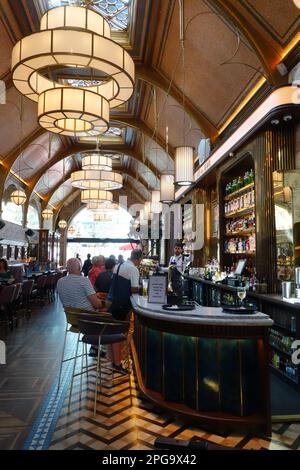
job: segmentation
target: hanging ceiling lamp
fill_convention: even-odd
[[[89,153],[81,154],[82,158],[82,169],[87,170],[98,170],[111,171],[112,169],[112,158],[108,156],[104,155],[95,152],[93,153]]]
[[[109,202],[112,202],[113,198],[113,196],[111,192],[102,190],[90,189],[86,189],[81,192],[81,202],[86,204],[91,203]]]
[[[175,153],[175,182],[182,186],[189,186],[194,180],[193,169],[194,171],[194,151],[193,147],[187,146],[183,146],[181,147],[177,147]]]
[[[175,200],[175,192],[174,179],[174,175],[170,174],[163,174],[161,175],[160,184],[160,200],[162,203],[169,204],[173,203]]]
[[[72,186],[77,188],[84,189],[97,189],[106,191],[109,190],[114,190],[122,188],[123,184],[123,178],[121,174],[112,171],[94,170],[81,170],[71,174],[71,182]]]
[[[71,226],[68,231],[68,232],[70,235],[74,235],[76,231],[76,229],[72,226]]]
[[[68,224],[67,223],[64,219],[61,219],[58,223],[59,228],[63,229],[62,230],[66,228]]]
[[[94,214],[94,221],[100,222],[111,221],[112,221],[112,216],[108,214]]]
[[[108,211],[117,210],[119,209],[119,205],[117,203],[111,202],[107,202],[103,201],[105,202],[93,203],[88,203],[87,205],[87,209],[92,211],[95,212],[99,211],[102,212]]]
[[[87,88],[86,89],[70,87],[64,87],[48,90],[40,94],[38,101],[38,121],[40,126],[51,132],[71,136],[75,134],[77,136],[93,136],[98,135],[107,131],[109,127],[109,115],[110,109],[108,101],[100,95]]]
[[[19,206],[25,204],[27,198],[26,194],[23,190],[19,189],[14,191],[13,191],[10,197],[11,202]]]
[[[151,213],[156,214],[160,213],[162,210],[162,206],[160,200],[160,191],[158,190],[152,190],[151,195]]]
[[[43,15],[40,22],[40,32],[34,33],[22,39],[14,46],[12,54],[12,79],[17,89],[31,100],[38,102],[40,124],[52,132],[68,135],[95,135],[105,131],[106,125],[109,120],[109,107],[114,108],[128,101],[133,92],[135,77],[135,71],[133,59],[125,49],[110,38],[110,27],[108,22],[98,13],[88,8],[72,5],[68,5],[51,9]],[[62,83],[59,79],[59,71],[66,68],[77,69],[77,75],[88,77],[92,76],[94,81],[90,81],[88,87],[73,87]],[[64,98],[63,88],[69,90],[68,98]],[[64,100],[58,111],[59,99]],[[86,92],[82,93],[83,88]]]
[[[46,208],[46,209],[42,211],[42,217],[46,220],[48,220],[52,218],[53,214],[53,210],[50,208]]]

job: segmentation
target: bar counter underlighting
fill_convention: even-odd
[[[268,343],[269,329],[274,323],[268,315],[258,312],[253,315],[235,315],[224,313],[221,308],[205,307],[197,305],[195,310],[180,312],[165,311],[161,305],[150,304],[145,297],[134,295],[131,300],[135,316],[135,327],[132,347],[139,387],[144,396],[161,407],[171,410],[176,414],[190,418],[208,429],[213,428],[215,432],[227,432],[235,430],[254,431],[261,431],[269,435],[271,431],[270,394],[268,358]]]

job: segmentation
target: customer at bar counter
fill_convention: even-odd
[[[139,272],[138,268],[143,258],[143,252],[139,249],[134,249],[131,253],[130,259],[125,262],[115,266],[113,278],[109,293],[107,298],[109,302],[109,310],[116,319],[125,320],[131,308],[130,297],[132,293],[139,293],[140,289],[139,277]],[[118,305],[123,307],[123,312],[119,311],[116,311]]]
[[[81,264],[78,258],[72,258],[67,261],[67,266],[68,276],[65,276],[59,279],[57,285],[57,291],[62,304],[65,307],[69,307],[80,308],[88,310],[98,310],[102,309],[102,302],[97,296],[95,291],[89,280],[81,275]]]
[[[100,273],[97,277],[95,283],[95,289],[98,294],[100,293],[107,294],[102,298],[105,299],[110,289],[113,277],[113,272],[116,265],[116,261],[111,257],[109,257],[105,262],[105,271]]]
[[[138,267],[143,258],[143,252],[138,249],[134,249],[129,260],[115,267],[113,278],[108,296],[108,303],[107,301],[108,310],[114,318],[121,321],[125,321],[127,318],[131,308],[130,296],[134,293],[139,293],[140,288],[139,279],[139,272]],[[122,364],[122,343],[117,343],[112,345],[112,351],[114,364]],[[122,372],[122,366],[117,368]]]
[[[92,266],[91,255],[92,254],[87,254],[87,259],[85,260],[82,268],[82,272],[85,277],[88,277],[89,270],[90,270]]]
[[[124,263],[125,261],[123,255],[118,255],[118,264]]]
[[[101,256],[96,256],[92,258],[92,266],[88,273],[88,276],[91,283],[93,287],[94,287],[96,279],[100,273],[105,271],[105,260],[104,256],[99,255]]]
[[[7,260],[3,258],[3,259],[0,260],[0,282],[5,282],[9,284],[13,283],[15,279],[14,278],[12,272],[8,270],[8,264]]]

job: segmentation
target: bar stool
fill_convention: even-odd
[[[62,352],[60,366],[58,382],[58,387],[57,391],[59,391],[60,386],[61,382],[62,368],[64,363],[73,360],[75,360],[75,356],[70,357],[65,359],[65,352],[67,340],[68,333],[74,333],[79,335],[78,322],[78,316],[86,314],[89,315],[94,315],[95,318],[98,312],[88,311],[83,309],[72,307],[65,307],[64,309],[66,320],[66,327],[65,332]],[[81,358],[83,354],[83,350],[81,355],[77,356],[78,351],[76,347],[76,356]],[[86,365],[87,363],[87,356],[86,358]]]
[[[94,404],[94,416],[96,416],[96,412],[98,391],[98,382],[100,385],[100,392],[102,385],[100,349],[102,345],[111,345],[127,341],[127,334],[129,326],[129,322],[122,322],[116,321],[111,317],[107,315],[100,315],[92,316],[85,315],[78,317],[78,324],[79,332],[83,335],[81,339],[79,334],[78,338],[75,357],[77,356],[78,349],[80,340],[85,346],[88,344],[98,348],[96,371],[96,378]],[[130,395],[130,404],[132,405],[131,367],[130,354],[130,350],[128,346],[127,351],[127,358],[128,366],[127,375],[129,383]],[[76,362],[75,358],[69,397],[69,408],[72,394],[74,377],[84,373],[83,368],[80,373],[75,374]],[[113,380],[114,368],[112,364],[111,371]],[[86,355],[88,350],[85,347]],[[88,372],[88,368],[86,366],[86,372]],[[80,388],[80,395],[81,393],[81,386]]]

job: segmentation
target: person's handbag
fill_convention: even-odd
[[[108,310],[111,315],[117,320],[124,321],[129,313],[131,306],[130,301],[131,289],[131,285],[130,280],[128,280],[119,275],[119,271],[121,266],[121,263],[118,267],[117,271],[113,278],[112,283],[108,297],[108,299],[111,299],[111,304]]]

